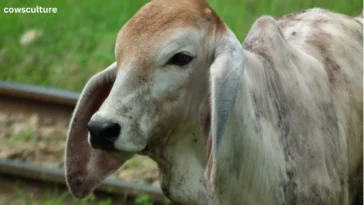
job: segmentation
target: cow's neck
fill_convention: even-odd
[[[220,197],[220,202],[230,200],[230,204],[282,204],[283,196],[282,183],[285,163],[281,145],[279,141],[278,132],[274,129],[269,122],[258,116],[255,95],[259,95],[261,100],[268,100],[266,92],[264,76],[256,76],[257,72],[251,68],[256,69],[260,67],[259,60],[254,54],[245,51],[245,65],[244,74],[241,78],[236,99],[227,127],[223,140],[224,144],[221,148],[223,156],[221,162],[226,164],[218,164],[218,182],[220,193],[227,193]],[[270,115],[270,113],[265,114]]]
[[[150,157],[157,162],[160,171],[161,187],[165,195],[173,201],[173,202],[185,204],[207,204],[209,200],[205,193],[204,186],[204,167],[207,161],[205,141],[201,135],[200,128],[197,121],[194,126],[189,128],[189,131],[183,130],[176,131],[176,133],[185,133],[178,136],[172,136],[174,140],[170,140],[171,143],[157,149],[162,151],[159,153],[154,153]],[[189,133],[191,134],[184,134]]]
[[[283,185],[285,169],[284,157],[277,133],[273,127],[256,113],[257,107],[255,100],[269,100],[264,92],[266,84],[263,76],[256,76],[258,72],[251,69],[263,68],[260,64],[259,60],[253,53],[245,52],[245,66],[244,73],[240,81],[236,100],[225,131],[223,142],[220,148],[220,161],[217,172],[217,183],[215,199],[209,199],[206,194],[204,173],[207,160],[205,142],[201,135],[199,126],[191,128],[190,134],[183,134],[183,136],[174,136],[177,141],[162,148],[163,152],[163,156],[151,156],[158,163],[161,173],[161,185],[165,194],[177,202],[181,202],[187,204],[208,204],[208,200],[220,201],[220,204],[283,204]]]

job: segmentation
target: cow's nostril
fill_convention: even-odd
[[[119,124],[111,122],[91,122],[91,120],[88,124],[88,131],[89,129],[91,140],[90,138],[91,144],[94,148],[110,149],[114,149],[114,143],[117,139],[119,135],[121,128]]]
[[[101,131],[103,136],[107,139],[111,141],[115,141],[117,138],[120,132],[120,128],[119,124],[115,123],[103,123],[101,126]]]

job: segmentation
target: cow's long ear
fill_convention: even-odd
[[[88,131],[87,126],[88,122],[92,116],[99,108],[107,97],[113,85],[116,78],[116,62],[104,70],[96,74],[88,81],[79,98],[70,123],[67,139],[66,156],[66,179],[68,187],[73,195],[78,198],[83,198],[90,194],[96,186],[110,174],[118,169],[130,156],[125,155],[125,160],[120,159],[116,160],[112,158],[104,151],[93,149],[88,142]]]
[[[242,76],[244,67],[243,62],[244,62],[243,49],[241,44],[232,32],[229,29],[226,35],[216,48],[214,60],[210,68],[210,87],[211,97],[210,101],[211,107],[211,134],[210,132],[212,143],[211,152],[209,155],[208,163],[206,169],[205,176],[206,176],[211,188],[210,193],[214,192],[216,174],[218,165],[222,163],[219,159],[220,151],[221,153],[220,147],[224,140],[224,133],[228,119],[233,107],[237,94],[237,90],[238,84]]]

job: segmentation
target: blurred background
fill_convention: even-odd
[[[57,14],[4,14],[2,8],[0,15],[0,66],[1,70],[0,79],[40,85],[76,91],[80,91],[89,77],[115,60],[114,53],[114,46],[117,34],[122,26],[147,0],[110,0],[106,1],[98,0],[67,0],[61,1],[39,0],[1,0],[0,8],[9,7],[33,7],[37,5],[44,7],[58,7]],[[290,12],[313,7],[321,7],[349,15],[358,15],[363,7],[363,0],[226,0],[207,0],[210,4],[242,41],[256,18],[265,14],[277,17]]]
[[[117,33],[123,25],[148,0],[67,0],[61,1],[39,0],[1,0],[0,5],[0,81],[6,81],[37,85],[42,87],[62,89],[76,92],[80,92],[88,79],[93,75],[115,61],[114,49]],[[60,120],[55,117],[45,117],[35,113],[5,113],[6,107],[0,107],[0,158],[24,161],[50,167],[63,168],[63,156],[68,120]],[[269,15],[276,17],[295,11],[315,7],[319,7],[353,16],[359,15],[363,7],[363,0],[207,0],[212,7],[235,33],[242,42],[255,19],[263,15]],[[0,189],[0,204],[81,204],[80,201],[69,200],[65,202],[69,195],[67,191],[61,191],[52,189],[34,191],[32,195],[26,185],[17,182],[8,186],[8,190]],[[157,166],[148,158],[137,156],[132,159],[113,176],[123,179],[159,187]],[[39,14],[11,14],[2,12],[5,7],[37,7],[57,7],[57,13]],[[116,203],[110,198],[97,201],[93,195],[87,199],[82,201],[82,204],[94,204],[105,205]],[[131,204],[154,204],[147,196],[141,195],[134,200]]]

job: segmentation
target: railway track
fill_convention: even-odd
[[[36,113],[43,117],[49,117],[58,121],[64,121],[68,122],[70,118],[77,101],[79,94],[77,93],[28,85],[5,82],[0,82],[0,111],[14,114],[18,112]],[[37,165],[31,163],[6,159],[0,159],[0,177],[5,176],[19,178],[27,180],[47,182],[65,185],[64,170],[59,168],[53,168]],[[154,186],[136,183],[129,181],[125,181],[110,177],[103,182],[97,189],[96,191],[111,194],[134,196],[145,194],[157,204],[164,204],[169,201],[165,198],[160,189]]]

